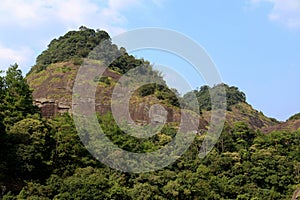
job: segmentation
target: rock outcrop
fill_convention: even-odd
[[[37,99],[34,99],[34,104],[39,108],[41,112],[43,117],[49,118],[55,116],[59,114],[67,113],[71,113],[71,107],[68,105],[66,105],[57,101],[57,100],[43,98]]]
[[[79,66],[71,62],[63,62],[49,65],[45,70],[39,72],[31,73],[27,78],[29,84],[33,91],[34,102],[40,109],[43,117],[49,118],[64,113],[72,113],[72,93],[75,80],[79,67]],[[132,120],[139,124],[157,123],[166,122],[175,122],[180,123],[181,119],[181,110],[168,104],[164,104],[152,95],[141,98],[136,95],[130,99],[129,113]],[[282,125],[265,116],[261,113],[252,108],[248,103],[240,103],[239,104],[232,106],[230,111],[227,111],[226,117],[226,121],[229,126],[234,126],[235,122],[242,121],[249,125],[250,128],[257,129],[261,129],[267,133]],[[121,75],[111,70],[106,70],[102,75],[106,77],[105,81],[98,83],[95,98],[95,109],[97,113],[104,114],[111,111],[111,97],[112,97],[115,85],[118,81]],[[210,119],[210,111],[205,111],[199,118],[200,125],[199,126],[201,130],[207,130]],[[151,113],[151,109],[155,105],[162,105],[165,112],[161,113],[157,109],[152,110],[152,116]],[[120,96],[125,94],[116,94]],[[118,110],[121,111],[122,107]]]
[[[36,73],[31,73],[27,78],[28,83],[33,90],[33,94],[34,104],[38,106],[40,109],[42,116],[48,118],[65,113],[72,113],[72,94],[74,83],[79,67],[70,62],[58,63],[50,65],[43,71]],[[140,98],[135,97],[131,102],[129,107],[130,117],[135,121],[141,123],[151,123],[151,121],[156,120],[159,122],[166,120],[166,122],[180,122],[180,110],[168,105],[164,105],[165,115],[166,119],[162,119],[162,112],[160,114],[153,110],[156,115],[160,115],[153,118],[149,112],[152,106],[161,103],[153,97],[149,96],[150,97]],[[109,79],[112,84],[100,83],[97,88],[95,96],[95,109],[97,113],[104,114],[111,111],[111,99],[114,87],[113,82],[117,82],[120,77],[118,73],[107,69],[103,75]]]

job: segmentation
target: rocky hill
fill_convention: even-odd
[[[49,65],[46,69],[38,72],[32,72],[27,76],[27,80],[31,88],[33,88],[33,94],[34,102],[41,110],[43,116],[48,118],[59,114],[69,112],[67,113],[72,113],[72,91],[77,72],[80,66],[70,62],[63,62]],[[131,117],[135,120],[141,123],[146,123],[150,121],[148,112],[151,106],[157,103],[163,104],[168,113],[167,118],[167,122],[180,122],[180,110],[174,106],[166,102],[159,100],[152,95],[149,95],[142,98],[136,93],[131,99],[131,108],[130,106]],[[108,69],[103,75],[104,77],[98,84],[95,96],[96,104],[96,111],[101,114],[104,114],[111,111],[110,104],[111,106],[111,98],[114,87],[116,83],[121,76],[118,72]]]
[[[300,129],[300,113],[297,114],[289,118],[286,122],[282,122],[277,124],[273,126],[263,128],[262,131],[265,133],[269,133],[275,131],[279,131],[292,132],[296,131]]]
[[[168,87],[159,72],[155,71],[147,61],[128,55],[125,50],[108,42],[96,49],[95,55],[88,53],[98,42],[110,38],[106,32],[93,30],[81,27],[79,31],[72,31],[50,43],[49,48],[38,57],[35,65],[25,79],[17,64],[10,66],[5,74],[0,77],[0,199],[143,199],[296,199],[299,195],[300,173],[300,114],[294,115],[284,123],[267,117],[247,103],[246,95],[236,87],[222,84],[213,87],[205,86],[177,98],[177,91]],[[61,113],[71,113],[81,101],[88,107],[95,102],[95,109],[99,113],[98,120],[107,139],[84,128],[83,135],[78,132],[73,116]],[[134,121],[139,125],[168,122],[159,132],[148,137],[139,137],[144,131],[153,130],[153,126],[133,126],[132,122],[124,124],[126,129],[122,129],[115,122],[115,115],[111,113],[111,104],[118,106],[115,114],[123,116],[123,99],[111,99],[112,93],[116,96],[130,96],[128,109]],[[179,142],[186,143],[190,138],[186,135],[178,134],[178,124],[185,113],[200,121],[198,133],[187,147]],[[227,112],[225,126],[217,142],[214,135],[206,134],[212,112],[220,115],[220,108],[225,108]],[[129,82],[128,72],[134,69],[139,71],[136,82]],[[87,96],[89,86],[96,86],[95,96]],[[91,78],[76,82],[78,76],[90,74]],[[188,118],[187,129],[195,131],[192,121]],[[104,70],[102,78],[94,71],[94,67]],[[146,84],[144,75],[155,82]],[[77,93],[73,94],[73,89],[78,89],[78,85],[83,94]],[[110,65],[109,60],[117,55],[120,56]],[[211,142],[215,142],[214,149],[209,150]],[[33,102],[40,107],[43,118]],[[128,130],[137,135],[127,134]],[[82,58],[88,54],[88,59]],[[102,69],[109,64],[108,69]],[[209,153],[203,158],[203,153]],[[226,96],[227,102],[222,101]],[[212,103],[210,95],[214,97]]]
[[[96,111],[101,114],[110,112],[110,98],[116,83],[122,75],[129,70],[141,65],[145,66],[149,73],[160,74],[153,70],[149,62],[142,59],[138,59],[127,54],[125,48],[120,48],[110,42],[109,35],[103,31],[89,29],[85,27],[81,27],[79,31],[72,31],[61,37],[52,41],[49,46],[37,59],[36,64],[28,74],[26,79],[33,90],[33,96],[35,104],[40,108],[44,117],[50,117],[67,112],[71,113],[72,91],[77,72],[83,61],[83,57],[87,57],[94,60],[99,60],[99,63],[107,63],[109,59],[115,56],[119,56],[109,67],[98,82],[96,97]],[[249,125],[253,129],[262,129],[265,133],[282,128],[291,126],[294,128],[299,127],[298,121],[290,122],[286,125],[275,120],[267,117],[261,112],[256,110],[246,102],[246,95],[235,87],[231,87],[224,84],[227,94],[227,113],[226,120],[228,125],[232,126],[237,122],[242,121]],[[130,113],[132,118],[139,123],[148,123],[150,120],[148,112],[151,106],[157,103],[162,104],[167,111],[167,122],[180,122],[180,111],[176,97],[171,90],[168,90],[157,87],[147,86],[141,91],[136,93],[131,99]],[[211,108],[209,94],[210,87],[206,86],[202,86],[199,91],[193,91],[198,98],[201,111],[201,116],[199,116],[201,129],[206,129],[209,123]],[[97,49],[97,53],[92,55],[88,54],[102,39],[108,41],[105,45]],[[189,94],[185,94],[183,98],[189,98]]]

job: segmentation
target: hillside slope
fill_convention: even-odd
[[[273,119],[266,117],[263,113],[256,110],[250,105],[248,103],[244,103],[240,102],[240,103],[230,106],[231,109],[226,111],[226,122],[229,127],[234,127],[235,123],[238,122],[243,122],[249,126],[251,128],[255,130],[262,129],[267,129],[276,125],[280,123],[278,122]],[[205,120],[209,120],[210,116],[210,111],[204,111],[203,115]]]
[[[263,128],[261,132],[268,133],[276,131],[285,132],[294,132],[300,129],[300,119],[292,119],[285,122],[282,122],[273,126]]]
[[[29,85],[33,90],[33,96],[35,104],[39,106],[44,117],[50,117],[55,116],[61,113],[71,113],[72,91],[77,72],[83,61],[84,55],[101,63],[109,64],[109,68],[105,71],[104,75],[98,83],[96,95],[96,112],[103,114],[111,111],[110,104],[110,100],[115,84],[123,74],[132,69],[142,65],[146,69],[146,73],[151,73],[158,77],[164,86],[163,87],[151,86],[147,86],[141,91],[137,91],[131,99],[130,113],[132,118],[140,123],[148,123],[150,120],[148,112],[151,106],[158,103],[163,105],[167,112],[167,122],[180,122],[180,114],[179,101],[171,89],[163,89],[166,85],[159,73],[153,70],[149,62],[142,59],[138,59],[126,53],[124,48],[119,48],[110,42],[109,35],[103,31],[95,31],[82,26],[79,31],[71,31],[59,38],[52,41],[47,48],[37,59],[36,64],[31,70],[26,77]],[[227,94],[227,115],[226,119],[229,126],[233,126],[237,122],[242,121],[249,125],[253,130],[264,128],[266,129],[278,123],[252,108],[246,101],[246,95],[235,87],[224,84]],[[204,86],[198,91],[193,91],[184,95],[183,99],[189,103],[190,93],[194,92],[198,98],[200,108],[202,115],[200,118],[200,129],[206,129],[210,120],[210,112],[211,106],[208,86]],[[104,40],[108,41],[104,46],[96,47],[98,42]],[[120,56],[111,63],[108,63],[109,59]],[[88,54],[95,46],[96,50]],[[213,90],[218,91],[218,85]],[[70,52],[71,47],[75,49]]]
[[[70,62],[63,62],[49,65],[47,68],[39,72],[32,73],[27,76],[27,80],[30,86],[33,90],[34,103],[39,106],[44,117],[51,117],[61,113],[72,113],[72,91],[77,73],[80,66]],[[151,106],[158,103],[163,105],[168,112],[167,118],[167,122],[180,122],[180,110],[177,108],[150,95],[146,97],[140,98],[138,94],[135,94],[131,99],[131,103],[130,112],[133,119],[142,123],[150,122],[149,114],[147,112]],[[111,99],[114,87],[121,75],[113,70],[107,69],[103,75],[104,79],[99,81],[95,95],[96,107],[96,111],[101,114],[104,114],[111,111]]]

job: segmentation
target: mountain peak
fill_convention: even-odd
[[[74,59],[78,59],[87,57],[90,52],[101,42],[105,40],[109,41],[110,37],[108,33],[102,30],[95,30],[88,28],[84,26],[80,26],[79,30],[67,32],[64,36],[62,36],[57,39],[53,39],[48,46],[48,48],[39,55],[36,60],[36,65],[31,69],[30,73],[34,71],[38,72],[44,69],[49,65],[55,63],[67,61]]]

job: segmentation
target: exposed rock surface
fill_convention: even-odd
[[[249,127],[255,130],[259,129],[266,128],[273,126],[277,124],[277,122],[275,122],[271,119],[267,117],[262,113],[252,108],[252,106],[246,103],[240,103],[233,106],[231,106],[231,110],[230,111],[226,111],[226,123],[228,126],[233,127],[236,122],[242,122],[246,123]],[[203,114],[204,117],[208,122],[211,116],[211,112],[207,111],[206,110]]]
[[[27,79],[30,86],[33,90],[33,94],[34,102],[40,109],[43,117],[49,118],[64,113],[72,113],[72,92],[77,72],[79,67],[70,62],[58,63],[51,65],[44,70],[38,73],[33,73],[28,76]],[[132,98],[129,109],[130,117],[134,120],[141,123],[151,123],[153,116],[149,115],[150,108],[155,104],[161,104],[158,100],[150,96],[143,98]],[[111,111],[111,99],[114,87],[113,84],[100,83],[97,88],[95,96],[95,109],[97,113],[104,114]],[[164,109],[166,112],[166,122],[180,122],[180,110],[168,105],[163,105]],[[109,78],[110,82],[116,82],[121,77],[118,73],[108,70],[107,69],[103,75]],[[155,118],[160,122],[162,122],[161,116]]]
[[[69,113],[71,112],[71,109],[70,105],[66,105],[57,101],[57,100],[42,98],[38,99],[34,99],[34,104],[38,106],[39,107],[43,117],[50,118],[50,117],[58,115],[58,114]]]
[[[27,78],[30,87],[33,88],[33,94],[34,102],[40,109],[43,116],[49,118],[64,113],[72,113],[72,94],[74,83],[79,67],[71,62],[60,63],[52,64],[44,70],[37,73],[31,73]],[[131,118],[136,122],[142,124],[151,123],[155,120],[160,123],[166,120],[166,122],[175,122],[180,123],[181,117],[181,113],[180,109],[166,104],[162,105],[166,113],[160,113],[156,110],[152,110],[152,112],[157,114],[151,115],[151,108],[156,104],[161,105],[161,102],[152,96],[148,96],[141,98],[135,96],[130,99],[129,113]],[[279,129],[282,129],[286,127],[284,124],[278,123],[252,108],[248,103],[240,103],[231,107],[231,110],[226,112],[226,123],[230,126],[234,126],[235,122],[242,121],[246,123],[253,129],[261,129],[266,133]],[[104,114],[111,111],[111,99],[115,84],[122,75],[110,70],[106,70],[103,75],[107,77],[107,81],[102,82],[98,84],[95,96],[95,109],[97,113]],[[199,117],[199,129],[204,130],[208,129],[210,118],[210,111],[205,111],[202,117]],[[300,127],[300,121],[291,126],[295,127]],[[116,94],[120,96],[124,94]]]
[[[291,132],[296,131],[300,129],[300,119],[296,119],[298,120],[291,120],[281,123],[277,124],[273,126],[263,128],[261,132],[268,133],[275,131],[282,131]]]

